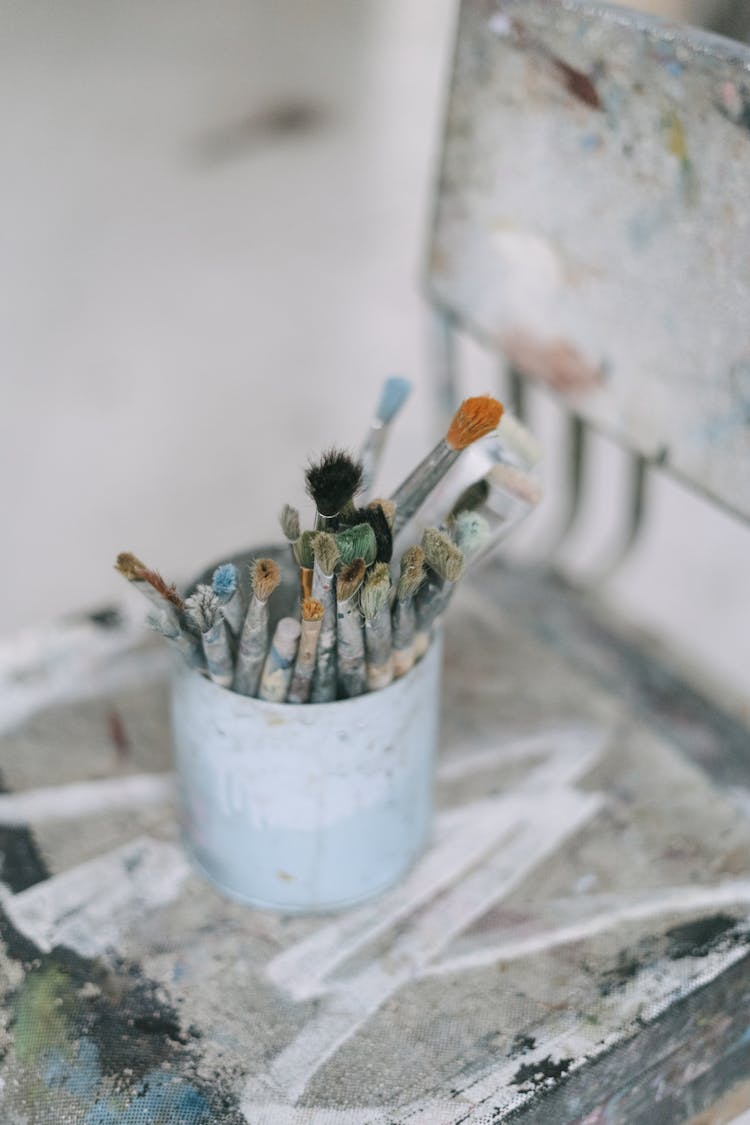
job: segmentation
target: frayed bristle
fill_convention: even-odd
[[[279,516],[279,520],[283,534],[290,543],[294,543],[300,537],[300,518],[298,509],[288,504],[284,504]]]
[[[336,543],[339,551],[341,564],[345,567],[356,559],[363,559],[366,565],[370,565],[375,561],[377,553],[377,544],[375,532],[369,523],[360,523],[353,527],[349,527],[335,534]]]
[[[299,566],[306,569],[312,569],[314,564],[313,543],[313,539],[316,533],[308,530],[302,533],[300,537],[292,545],[292,550],[296,561]]]
[[[384,424],[389,424],[405,403],[411,393],[412,384],[407,378],[395,376],[387,379],[383,387],[377,410],[377,419]]]
[[[391,587],[390,571],[387,563],[379,562],[372,568],[363,585],[360,597],[360,607],[366,620],[372,620],[387,603],[389,598]]]
[[[482,478],[469,485],[457,498],[450,512],[450,517],[455,518],[461,513],[473,511],[484,504],[489,494],[489,485],[486,479]]]
[[[145,581],[158,593],[167,601],[173,605],[179,610],[183,611],[185,603],[177,592],[175,584],[168,584],[159,573],[146,567],[142,567],[137,576],[141,580]]]
[[[187,598],[184,604],[185,612],[188,618],[198,629],[201,633],[205,633],[215,624],[219,609],[219,599],[210,586],[206,585],[199,585],[191,596]]]
[[[324,613],[324,608],[322,604],[319,600],[312,598],[305,598],[302,603],[301,611],[302,619],[306,621],[315,621],[322,620]]]
[[[134,581],[142,579],[143,572],[147,569],[143,563],[133,554],[129,552],[121,552],[117,557],[115,565],[116,570],[129,581]]]
[[[414,596],[422,583],[424,576],[424,567],[425,557],[423,549],[419,546],[412,546],[403,552],[400,567],[400,576],[397,588],[397,598],[402,601],[408,600]]]
[[[393,549],[393,537],[390,525],[385,514],[379,505],[374,506],[368,505],[367,507],[354,510],[347,522],[349,526],[360,524],[369,524],[374,534],[376,547],[375,554],[375,561],[387,563],[391,561]],[[368,561],[366,551],[356,551],[352,557],[360,555]]]
[[[233,564],[229,563],[221,565],[214,570],[212,578],[212,589],[219,599],[224,602],[228,601],[236,592],[238,579],[237,570]]]
[[[364,559],[358,557],[341,570],[337,577],[336,591],[338,600],[343,601],[349,600],[356,592],[362,584],[367,569]]]
[[[500,464],[493,467],[488,474],[487,478],[491,486],[501,489],[530,506],[535,506],[540,503],[543,494],[541,488],[537,482],[521,470],[512,466],[504,464]]]
[[[503,413],[503,405],[490,395],[467,398],[461,405],[453,418],[445,439],[449,447],[457,452],[489,434],[497,428]]]
[[[486,544],[490,536],[490,526],[486,518],[477,512],[469,511],[462,511],[456,517],[453,532],[454,540],[467,561],[472,559]]]
[[[319,462],[310,463],[305,475],[307,491],[315,503],[317,511],[324,517],[330,518],[338,514],[359,490],[362,483],[363,467],[352,455],[346,452],[332,449],[323,454]]]
[[[254,561],[250,566],[252,587],[255,597],[262,602],[266,602],[279,584],[281,575],[279,568],[275,561],[269,558],[261,558]]]
[[[436,528],[427,528],[423,534],[422,545],[426,562],[444,580],[454,582],[461,577],[464,567],[464,556],[461,550],[451,540],[447,535]]]
[[[394,527],[393,526],[396,510],[396,506],[394,502],[388,499],[382,498],[376,498],[366,506],[370,509],[381,508],[390,528]]]
[[[327,532],[318,532],[313,535],[312,546],[314,557],[323,573],[328,576],[332,575],[339,561],[340,555],[335,536]]]

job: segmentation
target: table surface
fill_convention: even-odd
[[[447,628],[442,747],[436,786],[437,815],[431,849],[403,883],[376,901],[339,916],[287,918],[231,903],[190,870],[177,836],[166,700],[167,654],[133,621],[107,613],[60,623],[7,643],[0,653],[1,1045],[0,1096],[7,1125],[209,1125],[456,1125],[460,1122],[700,1123],[720,1125],[750,1106],[750,925],[750,775],[748,730],[681,681],[662,658],[623,638],[578,594],[547,577],[495,568],[458,595]]]

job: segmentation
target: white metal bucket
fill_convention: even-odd
[[[285,912],[324,911],[346,907],[380,892],[395,882],[412,865],[427,841],[431,815],[433,768],[439,721],[441,645],[439,637],[411,672],[382,690],[334,703],[296,705],[267,703],[225,690],[184,664],[175,667],[172,697],[172,720],[185,842],[195,863],[219,888],[248,903]]]

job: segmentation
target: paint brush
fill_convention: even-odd
[[[334,534],[339,551],[341,566],[347,566],[358,558],[364,559],[365,565],[370,566],[375,562],[377,553],[377,544],[375,534],[368,521],[345,529]]]
[[[176,620],[161,609],[154,609],[147,617],[147,623],[149,627],[163,637],[185,660],[190,667],[205,670],[202,647],[195,636],[182,630]]]
[[[503,461],[510,461],[525,469],[532,469],[538,464],[542,457],[542,449],[538,441],[527,427],[515,416],[505,412],[498,427],[497,436],[502,453]]]
[[[324,617],[324,608],[321,602],[313,598],[303,600],[301,608],[301,631],[296,661],[286,702],[297,704],[307,703],[310,697],[313,675],[315,670],[318,644]]]
[[[305,530],[292,545],[293,554],[299,568],[300,574],[301,595],[303,599],[311,596],[313,575],[314,558],[312,543],[315,532]]]
[[[200,633],[206,663],[211,680],[223,687],[231,687],[233,680],[234,670],[230,637],[218,597],[210,585],[199,585],[194,592],[185,602],[185,614]]]
[[[412,383],[406,378],[396,376],[386,379],[375,413],[360,451],[360,460],[363,468],[362,479],[362,489],[365,493],[372,487],[381,463],[386,441],[392,422],[407,400],[412,390]]]
[[[369,505],[363,508],[355,508],[346,520],[348,526],[355,527],[361,524],[369,524],[374,534],[375,540],[375,553],[373,561],[390,563],[392,557],[393,549],[393,536],[388,518],[380,502],[375,505]],[[359,557],[364,557],[370,566],[365,550],[361,551]],[[345,554],[342,550],[342,559]],[[358,557],[356,554],[351,557]]]
[[[131,585],[146,597],[156,609],[164,613],[180,628],[184,622],[184,602],[177,592],[175,584],[168,585],[159,573],[149,568],[130,552],[123,552],[117,555],[115,568]]]
[[[446,606],[452,594],[454,586],[463,573],[465,561],[462,551],[445,533],[435,528],[427,528],[423,534],[422,543],[426,564],[425,580],[416,596],[417,630],[415,636],[415,655],[418,660],[427,650],[434,624]]]
[[[451,527],[452,538],[463,555],[467,565],[484,550],[490,539],[491,534],[490,525],[487,519],[477,511],[462,511],[456,517]]]
[[[279,521],[284,537],[288,541],[292,554],[296,562],[296,557],[294,547],[295,542],[299,539],[301,532],[299,510],[290,505],[285,503],[279,515]]]
[[[374,499],[367,504],[367,509],[373,509],[380,508],[382,511],[388,523],[389,528],[392,530],[396,511],[396,506],[391,500],[379,497]]]
[[[362,465],[347,452],[331,449],[323,454],[319,461],[310,463],[305,475],[306,489],[316,506],[316,530],[330,530],[327,525],[351,504],[362,483]]]
[[[480,478],[472,483],[463,490],[457,498],[452,507],[447,520],[449,526],[454,518],[464,512],[471,512],[482,506],[486,501],[490,490],[490,486],[486,478]]]
[[[267,702],[282,703],[286,699],[293,671],[301,629],[299,621],[292,617],[282,617],[276,627],[268,654],[264,663],[258,694],[258,698]]]
[[[239,586],[237,567],[230,563],[226,563],[216,568],[213,573],[211,586],[218,599],[225,622],[233,637],[237,637],[241,631],[246,609]]]
[[[396,590],[396,595],[391,613],[392,627],[393,671],[396,677],[406,674],[414,664],[414,640],[416,629],[416,612],[414,598],[424,579],[424,550],[419,546],[413,546],[404,551],[400,565],[400,575]]]
[[[385,562],[378,562],[370,571],[362,587],[360,597],[360,605],[364,621],[364,635],[366,666],[366,681],[368,690],[378,690],[388,685],[393,679],[392,644],[392,633],[390,607],[391,580],[389,567]]]
[[[403,482],[391,498],[397,508],[394,521],[394,536],[405,526],[425,501],[430,493],[454,463],[465,448],[494,431],[497,427],[503,412],[501,403],[490,396],[480,396],[465,399],[453,418],[445,436]]]
[[[366,689],[366,672],[363,630],[358,595],[366,573],[366,565],[363,559],[356,559],[338,573],[336,586],[337,600],[337,673],[338,695],[343,698],[349,698],[362,694]]]
[[[336,641],[337,627],[335,581],[334,573],[339,562],[339,551],[334,534],[319,531],[313,538],[314,567],[312,588],[313,598],[321,604],[324,611],[318,643],[317,656],[311,691],[311,702],[329,702],[335,700],[337,688],[337,660]]]
[[[269,626],[268,601],[280,581],[279,567],[273,559],[262,558],[254,561],[250,567],[252,592],[241,634],[237,655],[233,688],[242,695],[252,696],[256,694],[266,656]]]

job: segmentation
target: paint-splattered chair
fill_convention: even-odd
[[[449,659],[477,689],[468,704],[457,698],[458,730],[480,711],[485,733],[533,721],[567,739],[570,724],[604,707],[595,725],[606,734],[598,764],[582,766],[578,787],[599,793],[602,805],[580,826],[476,925],[452,971],[474,974],[472,988],[486,986],[499,1011],[493,1059],[454,1083],[456,1097],[472,1104],[465,1120],[501,1120],[512,1105],[523,1122],[678,1122],[713,1107],[700,1121],[723,1122],[750,1104],[750,1088],[740,1084],[748,1069],[747,984],[750,732],[676,672],[669,656],[562,577],[560,550],[581,516],[591,444],[608,438],[620,445],[627,470],[608,506],[619,511],[619,541],[588,577],[602,580],[628,554],[639,536],[651,471],[666,472],[745,520],[750,513],[750,50],[738,43],[600,4],[570,0],[462,0],[425,279],[437,325],[439,390],[447,413],[473,383],[495,377],[519,417],[542,387],[564,420],[567,457],[552,539],[542,537],[546,567],[499,566],[476,583],[476,619],[449,626]],[[495,635],[495,667],[465,667],[467,656]],[[541,1012],[539,1023],[506,1015],[509,1009]],[[493,719],[485,700],[498,694]]]

